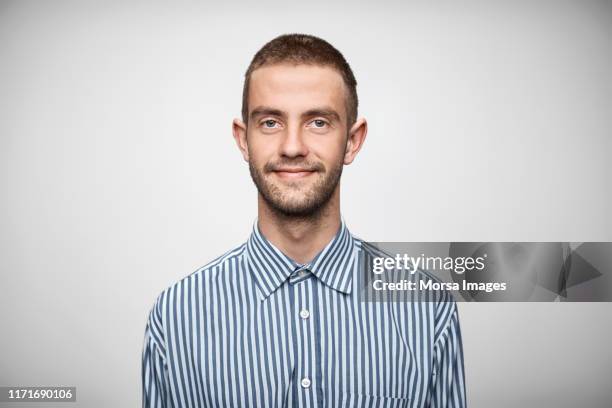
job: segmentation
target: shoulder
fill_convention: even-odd
[[[358,238],[355,238],[356,246],[364,258],[372,260],[375,258],[395,258],[395,254],[388,251],[373,243],[364,241]],[[434,282],[439,283],[443,283],[443,281],[433,273],[418,266],[411,274],[414,279]],[[441,300],[448,300],[448,295],[441,296]],[[452,294],[449,298],[452,299]]]
[[[406,279],[416,282],[417,291],[422,297],[418,297],[431,303],[435,312],[435,319],[440,322],[447,322],[451,315],[456,312],[456,300],[451,290],[456,290],[456,283],[446,282],[433,272],[419,267],[409,273],[407,273],[394,269],[395,279]],[[395,254],[388,251],[373,243],[364,241],[358,238],[354,238],[362,260],[366,264],[373,263],[376,258],[395,258]]]
[[[231,273],[237,270],[240,263],[246,247],[246,242],[221,255],[165,288],[156,298],[151,312],[152,318],[163,320],[165,315],[171,311],[177,303],[184,300],[188,301],[189,294],[197,290],[196,286],[210,279],[211,276],[217,276],[221,274]]]

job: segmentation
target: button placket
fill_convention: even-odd
[[[296,284],[304,281],[307,277],[310,272],[308,268],[308,265],[296,265],[295,269],[294,270],[291,274],[289,280],[290,284]]]
[[[294,299],[297,312],[294,317],[298,330],[299,354],[297,364],[297,376],[298,388],[303,395],[304,401],[313,401],[316,399],[314,383],[313,382],[316,372],[316,368],[314,358],[316,351],[314,347],[314,334],[312,326],[315,322],[312,319],[310,306],[312,302],[311,295],[313,281],[309,280],[303,280],[300,284],[295,286],[297,296]]]

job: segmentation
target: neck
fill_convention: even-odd
[[[296,262],[303,264],[312,260],[331,240],[337,233],[341,223],[339,204],[339,188],[336,188],[330,200],[317,212],[306,216],[292,216],[280,213],[269,206],[259,194],[258,201],[258,225],[261,232],[271,243]]]

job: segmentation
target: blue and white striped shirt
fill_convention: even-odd
[[[285,255],[262,235],[256,223],[247,242],[197,270],[165,290],[159,295],[150,313],[146,327],[142,363],[143,407],[466,407],[462,345],[458,313],[453,297],[447,292],[436,302],[367,302],[360,299],[363,281],[357,277],[358,262],[371,254],[373,248],[350,234],[343,220],[339,232],[309,264],[300,265]]]

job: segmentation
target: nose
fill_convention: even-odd
[[[308,155],[309,151],[308,147],[304,139],[304,135],[300,126],[292,126],[287,129],[284,135],[280,148],[280,155],[287,157],[297,157],[302,156],[304,157]]]

